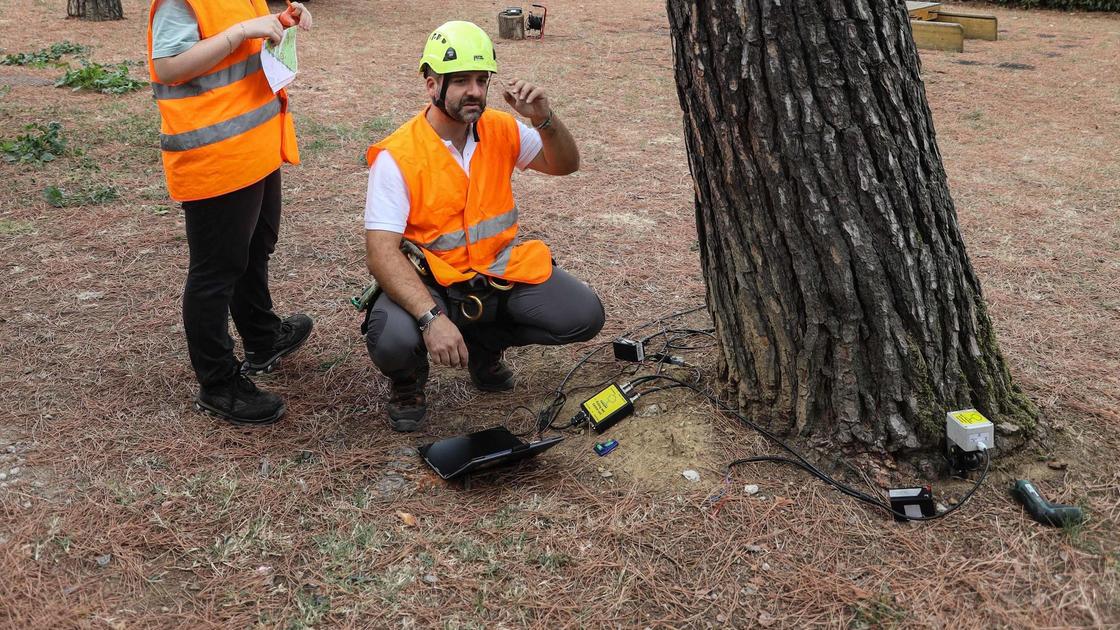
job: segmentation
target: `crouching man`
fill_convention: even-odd
[[[372,362],[393,382],[387,409],[390,426],[397,431],[417,431],[428,416],[424,388],[429,372],[429,357],[439,365],[468,369],[473,384],[483,391],[505,391],[514,387],[514,376],[501,358],[506,347],[536,344],[555,345],[590,340],[604,326],[604,311],[600,300],[588,286],[554,266],[547,245],[537,240],[518,242],[518,212],[510,184],[513,171],[528,168],[551,175],[567,175],[579,169],[579,154],[575,143],[541,88],[517,79],[500,86],[505,101],[530,124],[486,107],[488,90],[497,65],[492,42],[483,30],[470,22],[453,21],[440,26],[426,41],[420,64],[430,105],[366,153],[370,169],[365,214],[367,265],[383,290],[370,309],[366,339]]]

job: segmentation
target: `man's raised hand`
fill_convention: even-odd
[[[550,110],[550,103],[543,89],[523,80],[514,78],[508,82],[503,91],[503,96],[506,102],[520,115],[530,119],[535,125],[542,122],[548,117]]]

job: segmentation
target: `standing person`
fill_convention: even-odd
[[[190,358],[200,386],[196,407],[238,424],[265,424],[278,420],[286,409],[278,395],[258,389],[246,375],[272,370],[280,358],[298,349],[311,334],[312,320],[301,313],[281,320],[274,312],[268,285],[268,262],[277,242],[281,210],[281,162],[300,163],[286,91],[273,92],[261,68],[260,53],[264,38],[278,44],[285,24],[311,28],[311,13],[296,1],[281,14],[270,14],[265,0],[152,0],[148,33],[149,71],[161,118],[161,149],[169,195],[183,205],[190,261],[183,297],[183,318]],[[228,328],[231,315],[245,347],[245,362],[237,362]]]
[[[500,87],[505,101],[532,126],[486,106],[488,89],[497,65],[492,41],[482,29],[470,22],[452,21],[441,26],[428,37],[419,66],[431,104],[367,153],[370,172],[365,215],[367,266],[383,290],[369,312],[366,342],[372,361],[393,383],[387,410],[390,427],[398,432],[421,429],[428,414],[424,389],[429,370],[428,355],[438,364],[467,369],[475,386],[484,391],[507,391],[514,386],[514,375],[501,359],[505,348],[533,344],[553,345],[589,340],[603,327],[605,314],[599,298],[588,286],[553,265],[549,248],[539,240],[519,242],[518,211],[510,184],[513,170],[529,168],[549,175],[567,175],[579,169],[579,154],[575,141],[552,108],[543,88],[515,78]],[[402,244],[413,251],[412,261],[401,251]]]

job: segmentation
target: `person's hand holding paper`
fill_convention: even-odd
[[[274,46],[271,42],[266,42],[260,52],[261,65],[267,79],[273,91],[276,92],[290,84],[294,79],[298,71],[298,63],[296,49],[297,29],[293,27],[284,30],[280,42]]]

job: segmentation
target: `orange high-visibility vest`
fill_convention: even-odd
[[[508,113],[487,109],[475,125],[478,141],[472,158],[469,178],[427,120],[426,109],[382,141],[371,146],[367,152],[367,161],[371,168],[380,150],[387,150],[399,167],[409,191],[410,209],[403,237],[422,249],[434,278],[444,287],[468,280],[479,274],[525,284],[538,284],[547,280],[552,274],[551,253],[539,239],[518,243],[518,209],[513,198],[511,179],[520,151],[520,131],[514,118]]]
[[[299,164],[294,125],[288,109],[286,92],[273,93],[262,69],[260,59],[261,39],[248,39],[205,74],[177,84],[167,84],[160,81],[152,59],[152,25],[158,0],[153,0],[150,9],[148,36],[148,59],[152,85],[161,116],[161,149],[169,195],[177,201],[190,201],[214,197],[238,190],[261,180],[285,162]],[[266,0],[242,0],[238,2],[219,2],[212,0],[187,0],[198,21],[200,39],[209,38],[242,21],[269,14]]]

